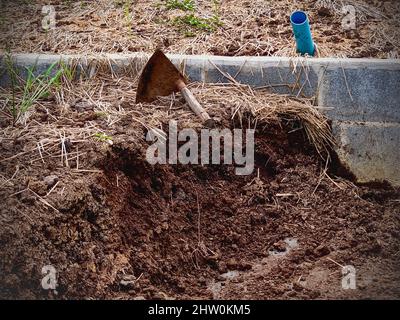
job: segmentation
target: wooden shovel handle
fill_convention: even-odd
[[[206,126],[211,128],[215,126],[215,122],[214,121],[200,104],[192,93],[186,86],[186,84],[182,81],[178,81],[177,85],[180,91],[193,112],[198,116],[199,116]]]

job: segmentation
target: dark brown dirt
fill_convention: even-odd
[[[150,166],[143,158],[143,149],[130,147],[128,135],[121,133],[113,147],[93,144],[83,162],[103,171],[99,173],[86,173],[58,167],[51,161],[27,167],[28,158],[21,159],[18,163],[25,175],[14,177],[12,190],[1,189],[0,270],[0,298],[121,298],[125,299],[204,298],[229,299],[400,298],[400,241],[399,190],[386,186],[378,187],[356,186],[341,178],[331,179],[321,174],[324,164],[305,140],[300,130],[289,134],[290,127],[283,123],[268,126],[257,134],[256,161],[259,176],[237,177],[230,166]],[[41,267],[53,264],[58,272],[58,295],[41,289]],[[357,271],[357,290],[341,289],[341,268],[337,264],[354,266]],[[24,146],[13,142],[3,142],[1,147],[3,156],[19,153]],[[60,185],[47,197],[48,188],[43,182],[45,177],[56,174],[60,179]],[[15,162],[0,162],[1,174],[10,178],[15,171]],[[12,194],[27,187],[37,193],[29,191]],[[57,210],[51,208],[39,199],[45,199]]]

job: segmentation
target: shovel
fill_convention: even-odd
[[[136,97],[136,103],[145,102],[152,102],[159,96],[167,96],[175,92],[180,92],[183,96],[193,112],[201,119],[205,126],[210,128],[215,127],[215,122],[204,109],[186,86],[187,80],[164,54],[161,50],[157,49],[145,66],[140,77]]]

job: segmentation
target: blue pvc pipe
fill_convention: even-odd
[[[307,54],[314,57],[315,50],[315,46],[312,37],[308,18],[306,13],[302,11],[296,11],[291,14],[290,19],[293,30],[295,36],[297,51],[298,52],[303,55]]]

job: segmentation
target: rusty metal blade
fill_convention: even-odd
[[[165,55],[162,51],[158,49],[155,52],[149,60],[144,68],[140,77],[136,97],[136,103],[143,102],[151,102],[160,96],[166,96],[178,91],[179,91],[176,85],[178,80],[180,79],[187,83],[185,78]]]

